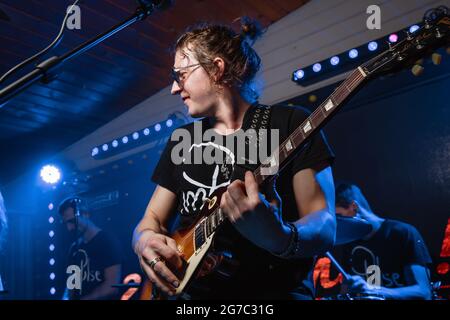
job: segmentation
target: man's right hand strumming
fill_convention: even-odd
[[[183,263],[182,254],[178,251],[176,241],[165,235],[147,229],[140,232],[134,248],[137,255],[138,255],[141,267],[152,283],[156,284],[157,287],[170,296],[174,295],[176,289],[179,285],[180,281],[175,274],[174,270],[181,270]]]

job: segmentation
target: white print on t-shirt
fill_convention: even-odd
[[[380,266],[380,261],[379,257],[374,254],[371,250],[366,247],[362,246],[357,246],[352,249],[351,256],[351,260],[354,261],[357,255],[368,255],[368,259],[364,259],[364,266],[363,270],[358,270],[352,265],[352,273],[356,274],[365,278],[367,275],[367,271],[369,267],[374,266]],[[384,287],[399,287],[406,285],[400,282],[400,273],[386,273],[381,270],[381,275],[383,282],[382,282]]]
[[[197,188],[195,191],[182,192],[183,204],[183,213],[188,213],[194,211],[201,210],[204,204],[206,199],[218,189],[226,186],[230,184],[229,180],[222,183],[218,184],[219,171],[224,171],[220,169],[221,165],[216,164],[213,174],[211,178],[211,184],[207,185],[195,180],[188,175],[184,170],[182,175],[185,180]],[[191,152],[194,147],[199,148],[209,146],[219,149],[221,151],[226,153],[228,161],[224,164],[221,166],[227,165],[234,165],[235,161],[235,156],[233,152],[229,149],[221,145],[216,144],[212,142],[206,142],[204,143],[194,144],[190,147],[189,152]],[[198,202],[199,197],[201,197],[201,203]]]
[[[68,289],[79,289],[82,294],[82,282],[102,282],[101,276],[101,272],[97,270],[90,270],[90,260],[86,251],[81,249],[80,249],[72,255],[74,256],[81,255],[82,257],[80,261],[80,265],[71,265],[67,267],[66,272],[69,276],[67,279],[66,284]]]

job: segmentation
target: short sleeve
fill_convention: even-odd
[[[178,187],[177,181],[175,177],[175,171],[176,167],[171,159],[171,155],[172,149],[175,143],[175,142],[169,139],[162,153],[158,163],[153,173],[152,177],[152,181],[157,184],[173,192],[173,193],[177,193]]]
[[[425,243],[422,237],[415,227],[411,226],[412,225],[408,225],[405,231],[406,235],[405,252],[404,256],[406,265],[410,265],[415,264],[425,266],[432,264],[432,261]]]
[[[329,145],[322,131],[319,131],[307,142],[303,149],[295,159],[293,159],[292,168],[292,175],[293,175],[302,170],[308,168],[319,170],[328,165],[332,165],[334,158],[334,154]],[[302,124],[302,122],[311,114],[306,109],[299,107],[292,107],[293,109],[289,122],[289,133],[291,133]]]

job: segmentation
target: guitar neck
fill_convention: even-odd
[[[343,102],[362,84],[367,75],[361,67],[357,67],[344,82],[340,84],[328,98],[298,127],[284,140],[265,162],[256,169],[254,173],[256,180],[259,185],[263,184],[268,178],[273,177],[288,163],[292,155],[303,147],[311,136],[317,132],[331,117],[338,110],[343,106]]]
[[[257,183],[260,185],[279,171],[266,175],[263,169],[270,170],[269,168],[275,166],[279,169],[285,166],[288,162],[291,155],[300,150],[310,137],[320,129],[343,104],[343,103],[361,84],[366,77],[366,74],[360,66],[353,71],[347,79],[337,87],[333,93],[297,128],[293,131],[285,141],[278,146],[274,153],[269,157],[270,161],[258,167],[254,172]],[[217,208],[199,224],[195,227],[195,238],[201,243],[203,239],[213,233],[227,218],[222,212],[220,208]]]

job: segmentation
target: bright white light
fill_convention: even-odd
[[[56,293],[56,290],[53,286],[50,290],[50,294],[53,295]]]
[[[377,42],[373,41],[368,44],[368,49],[369,51],[373,51],[377,50],[378,46]]]
[[[115,140],[112,142],[112,145],[115,149],[117,147],[119,143],[117,142],[119,141]]]
[[[56,279],[55,278],[55,273],[51,272],[53,273],[50,273],[49,278],[52,280]]]
[[[139,133],[138,132],[134,132],[132,136],[134,140],[137,140],[139,137]]]
[[[53,210],[54,208],[54,204],[53,203],[49,203],[48,207],[49,211]]]
[[[50,238],[54,237],[55,234],[53,230],[50,230],[49,235],[49,237],[52,237]]]
[[[99,152],[99,151],[98,147],[96,147],[92,149],[92,153],[91,154],[93,157],[97,155]]]
[[[143,133],[146,137],[147,136],[150,134],[150,130],[147,128],[146,127],[143,131]]]
[[[50,184],[54,184],[58,182],[61,178],[61,174],[60,170],[56,167],[52,165],[46,165],[41,169],[40,174],[41,179],[46,183]]]
[[[391,34],[389,37],[389,41],[392,43],[394,43],[398,41],[398,37],[397,34]]]
[[[353,59],[357,57],[358,57],[358,51],[355,49],[353,49],[349,51],[349,57]]]
[[[337,66],[335,65],[339,64],[340,60],[338,56],[333,56],[330,60],[330,64],[334,66]]]
[[[50,244],[49,249],[50,251],[54,251],[55,249],[55,248],[54,244]]]
[[[54,219],[55,220],[53,216],[50,216],[48,220],[50,224],[54,223]]]
[[[55,260],[56,259],[52,258],[49,260],[49,263],[52,267],[55,263]]]
[[[161,126],[159,123],[155,125],[154,128],[156,132],[160,131],[161,130]]]
[[[294,79],[295,81],[299,80],[303,78],[305,74],[303,70],[297,70],[294,74]]]
[[[410,33],[414,33],[416,31],[420,28],[418,25],[414,25],[410,27],[409,30]]]
[[[125,135],[122,139],[122,143],[126,144],[127,142],[128,144],[128,137],[126,136]]]
[[[166,126],[169,127],[171,127],[173,124],[173,120],[172,119],[168,119],[166,122]]]
[[[103,144],[102,146],[102,150],[105,151],[109,150],[108,149],[108,145],[107,144]]]

